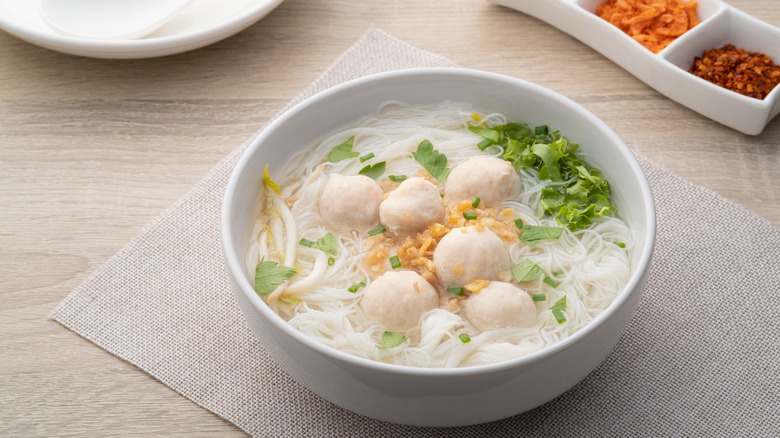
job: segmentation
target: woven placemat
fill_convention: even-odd
[[[780,436],[780,229],[709,190],[693,185],[639,156],[656,199],[658,219],[657,248],[645,296],[625,335],[607,360],[576,387],[549,403],[518,416],[482,425],[448,429],[418,428],[379,422],[338,408],[295,383],[273,363],[254,338],[233,297],[222,261],[219,228],[221,201],[229,175],[249,140],[220,162],[194,189],[152,221],[124,248],[86,279],[52,312],[52,318],[102,348],[135,365],[174,390],[254,436],[281,437],[361,437],[612,436]],[[317,92],[350,79],[392,69],[431,66],[454,66],[448,59],[415,48],[373,27],[287,107]]]

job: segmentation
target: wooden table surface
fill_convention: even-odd
[[[130,364],[116,358],[50,320],[46,316],[86,276],[127,243],[150,220],[194,185],[217,161],[240,144],[326,68],[372,24],[423,49],[443,55],[463,66],[498,72],[529,80],[573,98],[606,122],[635,151],[695,183],[703,185],[780,226],[780,117],[771,122],[762,135],[751,137],[726,128],[667,99],[590,48],[554,28],[526,15],[477,0],[382,1],[287,0],[269,16],[232,38],[189,53],[147,60],[98,60],[67,55],[43,49],[0,32],[0,298],[0,435],[10,436],[242,435],[240,430],[167,388]],[[730,0],[730,4],[775,26],[780,26],[780,3],[776,0]]]

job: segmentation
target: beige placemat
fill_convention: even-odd
[[[639,157],[656,197],[658,213],[657,249],[647,291],[628,330],[606,362],[566,394],[532,411],[494,423],[453,429],[414,428],[379,422],[342,410],[294,383],[273,363],[253,337],[234,300],[222,262],[219,231],[220,206],[227,179],[246,143],[221,161],[192,191],[164,212],[66,298],[50,317],[106,350],[130,362],[189,399],[256,436],[279,437],[391,436],[395,437],[584,436],[780,436],[780,229],[708,190],[693,185]],[[371,29],[291,104],[333,85],[374,72],[421,66],[452,66],[452,62],[409,45],[377,29]]]

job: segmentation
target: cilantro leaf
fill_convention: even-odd
[[[273,291],[278,286],[294,276],[297,272],[293,269],[285,266],[281,266],[277,263],[272,261],[262,261],[256,266],[255,279],[255,290],[259,295],[263,296]]]
[[[337,162],[346,159],[353,158],[359,156],[359,153],[352,150],[354,143],[354,136],[352,136],[343,143],[335,147],[327,156],[326,161],[331,162]]]
[[[403,335],[404,334],[389,331],[385,331],[382,336],[382,343],[376,345],[377,348],[382,349],[387,349],[395,347],[401,344],[407,340],[407,336]]]
[[[444,181],[449,174],[450,170],[447,166],[448,161],[445,155],[435,150],[431,142],[427,140],[423,140],[418,146],[417,151],[412,153],[413,158],[427,170],[433,177],[439,181]]]
[[[299,243],[304,246],[310,247],[312,248],[321,250],[326,253],[334,256],[338,256],[338,242],[335,236],[331,233],[328,233],[316,241],[310,241],[306,239],[301,239]]]
[[[359,174],[364,175],[376,180],[385,172],[386,164],[385,160],[380,162],[373,165],[368,165],[363,168],[359,171]]]

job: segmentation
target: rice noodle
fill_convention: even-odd
[[[319,213],[318,199],[329,174],[355,175],[367,164],[386,161],[385,175],[420,175],[421,166],[410,156],[421,141],[427,139],[447,157],[451,168],[475,156],[502,153],[496,146],[480,151],[476,146],[482,139],[467,129],[474,108],[449,102],[434,106],[414,107],[388,101],[377,113],[327,137],[311,148],[293,156],[284,167],[270,170],[282,191],[281,196],[269,195],[262,201],[265,208],[254,227],[246,261],[248,271],[253,273],[258,260],[267,259],[295,268],[298,274],[266,297],[269,306],[287,320],[291,326],[326,345],[347,353],[377,361],[422,367],[461,367],[492,363],[522,356],[558,342],[581,329],[607,308],[629,279],[632,233],[621,219],[613,217],[598,218],[590,228],[574,232],[565,229],[560,239],[541,241],[532,247],[522,242],[511,243],[507,248],[513,265],[529,258],[561,282],[556,289],[539,282],[521,285],[531,293],[547,293],[546,301],[537,302],[537,319],[534,327],[497,329],[480,332],[458,314],[436,308],[423,316],[419,332],[397,347],[382,349],[376,347],[385,329],[367,319],[358,303],[366,287],[351,293],[347,288],[362,281],[367,284],[372,280],[364,265],[367,236],[356,232],[337,234],[338,252],[331,267],[324,251],[298,246],[299,237],[315,240],[330,232]],[[513,217],[532,225],[559,226],[553,218],[537,216],[541,188],[553,184],[527,172],[519,172],[525,190],[518,199],[505,202],[499,209],[512,209]],[[351,136],[355,137],[353,150],[364,156],[373,152],[376,157],[365,163],[353,158],[333,163],[324,161],[328,153]],[[550,305],[566,296],[566,321],[560,325],[549,310]],[[507,123],[506,116],[488,113],[481,121],[491,125]],[[468,333],[471,340],[466,344],[457,336]],[[627,248],[620,248],[615,242],[623,242]]]

